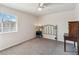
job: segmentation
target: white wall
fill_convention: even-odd
[[[79,3],[77,3],[75,9],[75,16],[74,14],[75,19],[73,20],[77,21],[75,20],[79,21]]]
[[[0,6],[0,12],[5,12],[13,14],[17,16],[18,24],[18,32],[11,33],[7,33],[1,34],[0,32],[0,50],[4,49],[17,44],[27,40],[31,39],[35,37],[35,34],[33,25],[35,22],[37,18],[35,16],[24,13],[16,10],[12,9],[2,6]]]
[[[74,18],[74,10],[69,10],[71,11],[66,11],[62,12],[49,14],[47,15],[41,16],[38,18],[39,24],[46,25],[44,24],[48,24],[57,25],[58,27],[58,39],[59,41],[63,41],[64,40],[63,36],[65,32],[66,34],[68,31],[68,22],[69,20],[73,20]],[[51,37],[47,37],[50,39],[51,39]]]

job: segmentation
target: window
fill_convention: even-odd
[[[12,32],[16,31],[16,16],[6,13],[4,13],[0,12],[0,32]]]

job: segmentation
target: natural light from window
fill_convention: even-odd
[[[0,32],[4,32],[2,33],[7,32],[12,32],[16,31],[16,17],[17,16],[6,13],[0,12]]]

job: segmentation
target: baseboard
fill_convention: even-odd
[[[63,42],[64,44],[64,40],[62,41],[63,40],[58,40],[57,38],[58,43],[59,42]],[[67,43],[73,44],[73,42],[71,41],[67,41]],[[48,39],[50,38],[42,38],[44,39]],[[51,40],[56,40],[56,39],[49,39]]]
[[[36,39],[36,37],[33,38],[28,40],[26,40],[24,41],[15,45],[9,47],[4,49],[0,50],[0,52],[3,51],[4,51],[10,48],[20,45],[31,40]],[[59,42],[63,42],[64,44],[64,41],[61,41],[57,40]],[[48,38],[42,38],[47,40],[48,40]],[[49,39],[51,40],[55,40],[56,39]],[[69,43],[68,41],[67,43]]]
[[[0,49],[0,53],[2,51],[4,51],[10,48],[20,45],[33,39],[35,39],[35,36],[34,38],[27,40],[26,40],[22,42],[9,47],[5,48],[1,50]]]

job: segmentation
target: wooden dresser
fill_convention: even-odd
[[[79,56],[79,21],[70,21],[69,23],[68,21],[69,31],[68,35],[64,35],[64,50],[66,53],[66,40],[73,41],[73,42],[77,42],[77,53]]]

